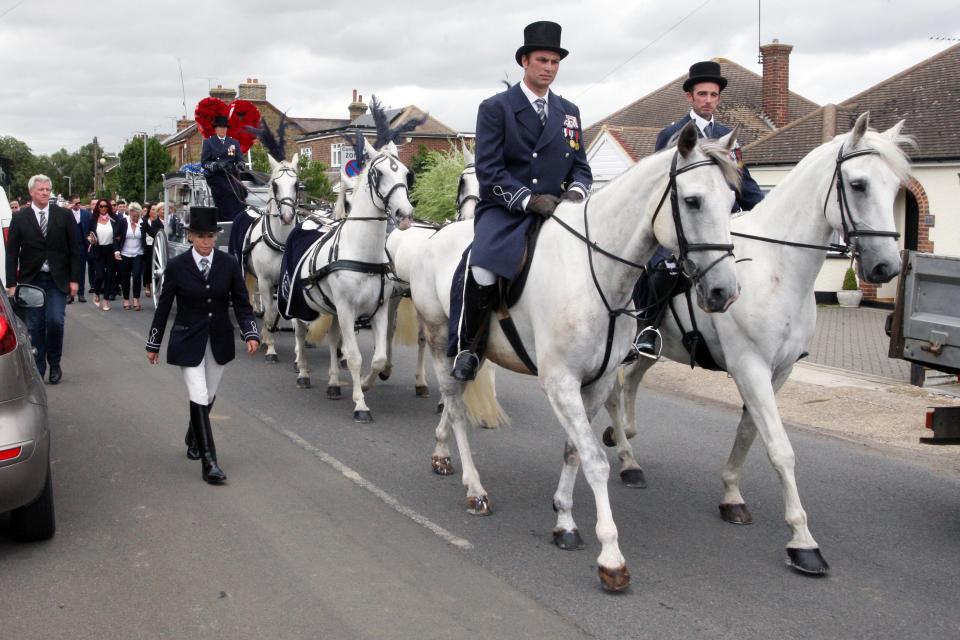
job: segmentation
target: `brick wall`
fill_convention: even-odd
[[[775,39],[772,44],[764,45],[760,47],[763,63],[762,92],[762,109],[765,115],[779,128],[785,126],[789,121],[789,56],[793,46],[781,44]]]
[[[445,151],[451,148],[451,144],[460,145],[456,137],[445,138],[420,138],[413,136],[411,142],[399,145],[398,149],[401,161],[409,167],[412,157],[418,153],[421,144],[431,151]],[[330,137],[297,144],[301,148],[307,148],[311,150],[313,160],[322,162],[330,168],[329,175],[333,184],[339,181],[339,175],[340,167],[331,167],[331,145],[336,144],[346,144],[345,140],[339,136]],[[368,135],[368,140],[372,140],[372,136]]]

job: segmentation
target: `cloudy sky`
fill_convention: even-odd
[[[553,88],[579,105],[587,125],[685,73],[692,61],[722,55],[758,73],[757,39],[792,44],[790,89],[820,104],[840,101],[954,44],[930,37],[960,38],[960,14],[955,0],[860,0],[856,2],[764,0],[758,21],[758,0],[601,0],[540,3],[492,0],[478,2],[271,0],[192,1],[68,0],[0,0],[0,135],[14,135],[39,153],[76,149],[96,136],[109,151],[117,151],[134,131],[169,132],[185,111],[178,62],[182,65],[187,114],[215,84],[232,87],[252,76],[267,84],[268,100],[299,117],[345,117],[352,88],[395,107],[415,103],[455,129],[473,131],[478,101],[500,90],[503,77],[517,82],[522,72],[513,60],[525,24],[540,18],[563,24],[563,45],[571,51]]]

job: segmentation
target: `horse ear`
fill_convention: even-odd
[[[279,163],[274,159],[272,155],[268,153],[267,155],[269,163],[271,170],[275,170],[279,165]]]
[[[686,159],[691,152],[697,145],[698,137],[697,128],[693,121],[689,121],[681,130],[677,141],[677,148],[681,156]]]
[[[466,139],[461,139],[463,156],[466,164],[475,164],[475,155],[470,149],[465,140]]]
[[[377,150],[364,138],[364,154],[367,159],[371,159],[377,155]]]
[[[737,124],[730,133],[727,134],[718,139],[718,143],[728,151],[733,151],[737,146],[737,136],[740,124]]]
[[[902,119],[892,127],[883,133],[882,135],[892,141],[896,141],[901,135],[901,131],[905,123],[905,119]]]
[[[299,165],[299,152],[298,152],[294,154],[289,163],[296,167]]]
[[[854,125],[851,138],[852,146],[856,146],[867,131],[869,126],[869,111],[866,111],[858,117]]]

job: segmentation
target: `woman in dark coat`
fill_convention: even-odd
[[[101,199],[97,202],[91,224],[92,228],[88,236],[89,248],[89,258],[93,265],[94,275],[92,282],[92,287],[94,295],[93,302],[104,311],[110,310],[107,298],[114,289],[114,267],[116,262],[114,248],[117,235],[116,223],[113,216],[113,211],[109,201]]]
[[[260,345],[260,335],[252,310],[239,263],[228,253],[215,250],[216,236],[220,229],[217,225],[217,209],[209,207],[191,207],[188,239],[194,244],[192,249],[171,259],[166,268],[154,318],[146,343],[147,359],[152,364],[159,362],[159,352],[170,311],[175,300],[177,309],[167,351],[167,363],[181,366],[189,396],[190,424],[187,436],[188,457],[201,459],[203,480],[211,484],[220,484],[227,478],[219,466],[209,416],[226,364],[234,358],[234,331],[228,313],[231,305],[249,354],[255,354]]]

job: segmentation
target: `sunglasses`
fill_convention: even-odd
[[[101,209],[109,209],[109,205],[99,205],[98,208]]]

